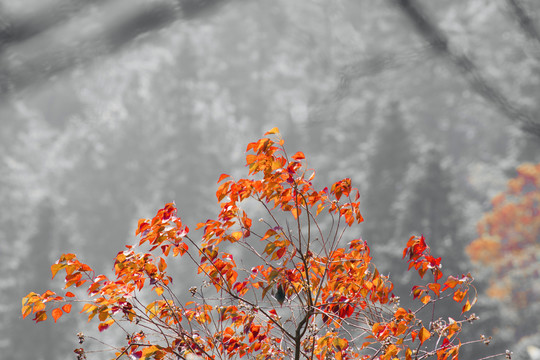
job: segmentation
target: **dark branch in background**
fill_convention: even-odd
[[[4,14],[0,15],[0,50],[7,45],[24,41],[46,30],[55,26],[68,19],[82,10],[88,8],[91,4],[106,1],[104,0],[72,0],[70,1],[64,1],[51,9],[51,4],[47,2],[41,3],[31,9],[31,13],[24,16],[11,16]]]
[[[340,82],[334,92],[334,96],[335,100],[340,100],[349,95],[351,82],[366,77],[375,76],[388,70],[401,68],[415,64],[428,59],[433,56],[429,45],[391,53],[377,54],[366,57],[353,62],[342,67],[340,71]]]
[[[474,91],[482,97],[489,103],[495,106],[499,111],[525,131],[540,137],[540,123],[536,120],[537,116],[532,112],[527,110],[521,109],[504,95],[501,91],[486,79],[477,66],[468,56],[450,47],[448,38],[444,32],[435,25],[416,1],[412,0],[393,0],[411,21],[414,26],[419,33],[431,46],[436,53],[445,57],[451,61],[461,73]]]
[[[522,6],[519,0],[506,0],[507,4],[510,9],[513,13],[517,20],[522,30],[530,39],[534,40],[540,44],[540,34],[536,26],[533,21],[528,15],[524,8]]]
[[[178,19],[189,20],[210,15],[230,0],[156,0],[152,1],[140,0],[90,0],[83,2],[78,0],[63,9],[63,1],[58,1],[44,11],[34,12],[30,16],[20,17],[5,15],[0,18],[0,99],[6,99],[9,95],[33,86],[74,67],[91,61],[119,50],[141,34],[159,29]],[[92,12],[86,11],[91,7],[88,3],[95,4]],[[93,28],[88,32],[84,26]]]

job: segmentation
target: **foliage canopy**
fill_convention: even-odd
[[[538,241],[540,230],[539,206],[540,202],[540,164],[524,163],[517,168],[517,175],[508,181],[507,190],[495,196],[492,200],[492,210],[483,217],[477,226],[479,235],[467,248],[467,252],[472,260],[478,264],[492,268],[491,284],[487,294],[501,300],[509,306],[523,309],[530,305],[531,300],[538,298],[538,288],[532,285],[540,276],[537,264],[540,248]]]
[[[23,317],[33,314],[36,322],[46,321],[49,311],[55,322],[72,308],[74,302],[83,302],[82,313],[99,320],[98,329],[103,331],[114,325],[126,332],[126,342],[114,348],[114,359],[130,356],[139,359],[191,358],[195,356],[205,359],[248,358],[261,359],[425,359],[433,357],[441,360],[457,359],[461,345],[488,340],[481,339],[462,342],[459,337],[463,324],[477,319],[475,314],[466,315],[477,300],[471,275],[443,276],[441,258],[432,256],[423,236],[412,236],[407,243],[402,255],[423,280],[411,288],[418,307],[413,310],[400,307],[399,297],[392,293],[393,285],[389,277],[380,273],[372,261],[368,244],[361,239],[347,239],[346,229],[362,222],[358,190],[352,187],[350,178],[337,181],[329,188],[316,190],[312,182],[316,172],[307,168],[304,154],[300,152],[288,157],[278,129],[274,127],[264,137],[247,145],[246,163],[250,177],[237,180],[226,174],[220,176],[216,195],[221,208],[218,217],[198,224],[196,230],[201,232],[200,240],[194,237],[178,215],[174,203],[167,204],[151,219],[140,219],[135,234],[141,238],[136,245],[129,245],[114,258],[114,279],[97,273],[73,254],[64,254],[51,268],[53,277],[64,272],[65,285],[63,294],[49,290],[42,294],[31,292],[22,300]],[[183,301],[175,295],[172,275],[168,271],[168,263],[178,257],[193,264],[204,281],[200,286],[190,288],[192,299]],[[462,318],[435,318],[435,306],[442,301],[458,302]],[[254,255],[257,263],[250,267],[238,260],[229,249],[238,247]],[[255,203],[265,214],[255,224],[242,206]],[[79,347],[76,351],[79,359],[86,359],[87,351]],[[86,288],[86,295],[77,296],[73,288]],[[85,335],[79,334],[80,343],[84,342]]]

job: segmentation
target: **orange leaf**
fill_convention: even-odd
[[[339,351],[341,351],[347,348],[348,346],[348,342],[346,339],[338,338],[334,338],[333,343],[334,347]]]
[[[46,312],[44,311],[37,311],[33,320],[37,323],[38,322],[45,321],[47,318]]]
[[[167,265],[166,261],[162,258],[160,256],[158,266],[159,271],[163,272],[167,267]]]
[[[96,306],[90,303],[86,303],[83,307],[83,310],[82,308],[81,313],[86,312],[88,312],[93,310],[97,307]]]
[[[32,311],[31,312],[31,307],[27,305],[26,305],[22,307],[21,311],[23,318],[26,318]]]
[[[72,305],[70,304],[66,304],[62,306],[62,310],[66,313],[70,313]]]
[[[418,335],[421,345],[428,339],[429,339],[431,335],[429,331],[423,327],[422,328]]]
[[[218,183],[219,183],[226,178],[230,177],[230,175],[226,174],[221,174],[217,182]]]
[[[66,292],[65,296],[68,297],[75,297],[75,295],[73,293],[68,291],[69,292]]]
[[[316,216],[318,216],[321,211],[325,208],[325,207],[322,203],[318,205],[316,213]]]
[[[59,270],[60,270],[66,267],[66,264],[61,264],[55,263],[57,264],[53,264],[51,267],[52,278],[54,278]]]
[[[296,154],[292,156],[293,159],[298,161],[299,160],[305,159],[305,155],[301,152],[297,152]]]
[[[57,308],[51,311],[53,312],[51,313],[53,317],[55,322],[60,318],[63,314],[62,310],[59,308]]]
[[[412,351],[411,349],[407,347],[405,354],[405,356],[406,360],[412,360]]]
[[[455,291],[453,297],[454,301],[459,302],[460,302],[464,299],[466,295],[466,291],[464,291],[460,289],[459,289]]]
[[[243,232],[239,231],[238,231],[231,233],[232,238],[234,238],[236,242],[237,241],[241,239],[243,235]]]
[[[291,212],[295,219],[297,219],[299,214],[302,211],[298,208],[293,208],[292,207]]]
[[[460,280],[453,276],[449,276],[447,280],[444,284],[445,285],[445,289],[448,288],[455,288],[456,286],[460,284]]]
[[[428,286],[429,290],[430,288],[438,297],[440,294],[440,292],[441,284],[437,283],[430,283]]]

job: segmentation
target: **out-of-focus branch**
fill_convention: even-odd
[[[361,58],[342,67],[340,71],[340,81],[334,93],[334,98],[340,100],[349,95],[351,82],[366,77],[376,76],[388,70],[406,67],[428,59],[433,56],[429,45],[426,46],[411,48],[397,52],[371,55],[369,57]]]
[[[460,52],[450,46],[447,35],[433,23],[419,4],[414,0],[393,0],[394,2],[411,21],[413,25],[419,33],[431,46],[434,51],[451,61],[464,77],[474,91],[494,106],[504,115],[519,126],[525,131],[540,137],[540,124],[537,120],[533,112],[521,108],[509,99],[493,84],[485,77],[474,62],[465,54]]]
[[[18,43],[26,40],[57,25],[75,15],[80,11],[85,9],[92,4],[105,1],[106,0],[68,0],[70,1],[59,0],[52,4],[48,1],[43,1],[28,9],[29,13],[22,15],[4,13],[0,15],[0,49],[12,43]]]
[[[519,24],[522,30],[530,39],[534,40],[540,44],[540,33],[537,28],[533,21],[522,6],[519,0],[506,0],[508,6],[513,13]]]
[[[217,9],[230,0],[110,0],[106,1],[100,0],[100,4],[93,7],[91,11],[84,11],[84,5],[74,6],[60,14],[50,15],[35,14],[35,18],[28,17],[10,24],[10,17],[1,17],[0,36],[0,99],[5,99],[9,94],[22,90],[67,70],[118,50],[142,33],[158,29],[177,19],[187,20],[200,17]],[[51,6],[50,13],[56,13],[61,10]],[[97,4],[98,0],[92,1]]]

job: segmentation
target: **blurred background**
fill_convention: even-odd
[[[0,350],[2,359],[74,359],[78,331],[98,332],[75,315],[61,318],[57,325],[20,319],[20,299],[29,292],[60,288],[61,284],[50,279],[49,266],[63,253],[75,252],[98,272],[110,273],[114,255],[133,240],[137,219],[150,217],[167,202],[175,201],[183,221],[191,227],[216,215],[215,184],[221,172],[245,177],[244,156],[246,144],[278,125],[289,152],[304,151],[322,186],[349,176],[361,193],[361,209],[366,220],[358,234],[372,246],[375,265],[395,279],[397,291],[409,292],[410,279],[402,275],[401,252],[410,234],[424,233],[436,256],[443,256],[443,266],[455,273],[473,271],[480,299],[474,311],[482,319],[468,330],[471,336],[494,336],[490,347],[478,347],[467,359],[510,348],[517,359],[535,359],[535,349],[540,348],[539,234],[529,233],[531,241],[516,244],[518,251],[530,255],[526,262],[506,252],[513,276],[504,280],[506,292],[487,291],[509,272],[492,263],[476,261],[479,249],[469,245],[480,237],[476,225],[493,210],[491,198],[507,189],[507,180],[517,177],[519,164],[540,162],[540,2],[533,0],[333,0],[0,0],[0,270]],[[519,282],[531,290],[517,300],[511,284]],[[533,211],[532,221],[540,222],[538,213]],[[496,241],[509,243],[514,235]]]

